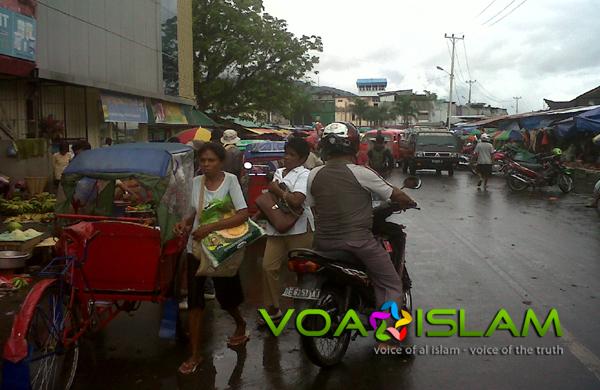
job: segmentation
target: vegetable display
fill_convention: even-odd
[[[55,196],[46,192],[44,192],[33,196],[30,200],[24,200],[20,197],[16,197],[10,200],[0,199],[0,215],[12,216],[16,216],[24,214],[41,214],[53,212],[56,204],[56,200]]]

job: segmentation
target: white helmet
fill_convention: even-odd
[[[490,140],[490,136],[488,134],[484,133],[481,136],[481,141],[485,142],[489,142]]]

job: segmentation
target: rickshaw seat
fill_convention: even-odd
[[[76,277],[74,281],[76,287],[84,289],[125,292],[151,292],[157,289],[157,278],[161,249],[160,231],[155,228],[134,223],[115,221],[100,221],[98,222],[90,222],[94,236],[87,243],[83,253],[78,255],[85,277],[85,282],[79,272],[74,273]]]

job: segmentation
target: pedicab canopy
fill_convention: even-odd
[[[157,228],[161,230],[161,242],[165,242],[173,237],[173,226],[189,211],[192,180],[194,173],[194,152],[190,146],[177,143],[130,143],[84,151],[72,160],[63,173],[61,181],[66,199],[57,203],[56,209],[58,213],[104,216],[118,216],[115,199],[116,180],[134,180],[142,187],[145,194],[142,210],[150,211],[156,213]]]

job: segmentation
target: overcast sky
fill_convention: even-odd
[[[453,98],[465,104],[468,94],[466,80],[474,79],[472,100],[509,108],[509,112],[515,112],[513,96],[522,96],[519,105],[519,112],[542,109],[543,97],[555,100],[569,100],[584,92],[600,85],[600,0],[453,0],[264,0],[266,12],[288,21],[290,31],[296,34],[317,35],[322,36],[324,47],[318,67],[320,84],[356,92],[356,78],[388,78],[388,90],[400,89],[429,90],[444,98],[448,96],[449,77],[435,66],[450,70],[449,40],[444,39],[444,33],[465,35],[465,41],[456,41],[455,79],[458,89]]]

